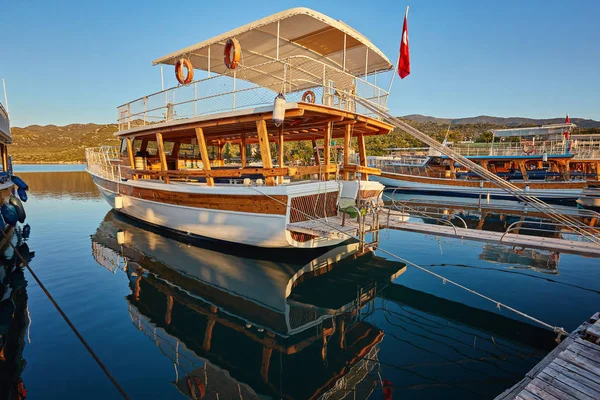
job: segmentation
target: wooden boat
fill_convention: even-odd
[[[564,132],[568,132],[577,126],[569,123],[530,128],[520,128],[500,130],[493,130],[494,138],[509,139],[505,142],[493,140],[491,144],[451,144],[452,149],[490,171],[525,190],[530,194],[548,202],[576,201],[591,187],[595,185],[600,176],[600,158],[581,158],[590,151],[581,144],[571,145],[568,140],[562,139]],[[368,157],[368,164],[383,169],[382,175],[372,178],[389,187],[400,187],[409,192],[461,197],[473,197],[490,196],[495,199],[510,200],[514,198],[492,183],[483,180],[454,161],[431,150],[421,163],[410,163],[398,162],[399,157]],[[581,151],[575,156],[570,150],[575,147]]]
[[[367,167],[364,137],[389,133],[392,126],[376,118],[354,100],[358,97],[383,110],[389,93],[368,81],[368,76],[394,68],[386,56],[363,36],[343,23],[306,8],[295,8],[265,18],[155,60],[153,64],[175,65],[183,84],[119,106],[118,137],[122,141],[119,149],[108,148],[86,149],[87,168],[103,197],[118,211],[151,224],[205,238],[269,248],[313,248],[340,244],[345,238],[320,237],[292,230],[287,224],[315,219],[323,221],[338,214],[338,207],[379,201],[383,185],[368,180],[369,175],[381,173],[379,169]],[[285,166],[285,143],[302,142],[316,149],[318,140],[324,148],[323,160],[312,166]],[[341,165],[331,161],[331,141],[343,138],[344,159]],[[239,147],[240,165],[225,165],[224,149],[226,145]],[[349,162],[352,138],[357,140],[360,162],[357,166]],[[206,71],[206,77],[193,81],[193,69]],[[260,154],[260,165],[251,165],[250,156]],[[183,78],[182,66],[190,67]],[[236,61],[242,51],[245,57]],[[223,64],[224,55],[229,67]]]
[[[320,394],[345,387],[344,376],[365,377],[364,370],[373,368],[376,362],[365,366],[362,357],[374,361],[384,332],[367,323],[358,321],[357,313],[406,268],[403,264],[390,262],[373,256],[361,257],[362,261],[325,268],[323,261],[333,253],[314,248],[312,257],[307,250],[293,256],[289,251],[247,251],[241,256],[240,246],[224,245],[206,241],[197,241],[190,245],[190,238],[153,228],[147,229],[140,222],[110,211],[92,237],[92,253],[98,263],[112,272],[127,274],[131,292],[127,297],[132,323],[158,346],[161,352],[175,363],[176,372],[174,384],[183,394],[191,398],[189,380],[205,385],[207,398],[231,398],[233,393],[248,398],[318,398]],[[307,280],[298,279],[305,265],[321,266],[329,272]],[[343,245],[336,248],[337,254],[351,256],[351,252]]]

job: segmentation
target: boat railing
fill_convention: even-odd
[[[556,222],[544,221],[531,221],[524,220],[520,221],[516,221],[509,225],[503,235],[501,236],[500,241],[504,239],[506,235],[512,232],[520,233],[520,231],[539,232],[558,234],[567,233],[574,236],[581,241],[591,241],[588,237],[578,231],[574,231],[564,224]],[[590,226],[581,226],[588,233],[592,235],[596,235],[598,231],[597,228]],[[552,230],[548,227],[554,228]]]
[[[386,110],[388,92],[362,78],[355,76],[330,65],[306,56],[294,56],[283,59],[269,61],[259,65],[241,66],[224,74],[215,75],[194,81],[187,85],[180,85],[145,96],[118,107],[118,127],[119,131],[176,119],[183,119],[248,108],[272,105],[277,93],[284,93],[288,102],[310,102],[378,118],[376,114],[356,102],[355,96],[367,102],[377,109]]]
[[[600,157],[600,140],[596,141],[590,140],[574,140],[569,143],[565,140],[552,140],[548,141],[539,141],[530,146],[525,146],[519,142],[489,143],[457,143],[453,144],[452,149],[464,156],[511,156],[534,155],[543,155],[544,152],[549,155],[556,155],[573,154],[575,159],[591,159]]]
[[[10,126],[8,113],[0,103],[0,132],[4,133],[6,135],[10,135]]]
[[[118,147],[114,146],[103,146],[99,147],[86,149],[86,167],[87,171],[100,177],[115,181],[120,181],[121,179],[120,156]]]

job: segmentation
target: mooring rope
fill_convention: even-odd
[[[558,334],[558,339],[562,336],[569,336],[564,328],[552,325],[538,319],[503,303],[469,288],[419,265],[403,258],[391,252],[377,247],[379,251],[406,264],[410,265],[418,269],[442,280],[443,283],[449,283],[464,290],[480,297],[496,305],[500,311],[502,307],[551,330]],[[250,186],[250,188],[263,195],[285,206],[291,210],[294,210],[311,220],[322,224],[340,233],[356,240],[365,245],[370,245],[366,241],[354,236],[323,220],[312,216],[278,199],[255,188]]]
[[[5,238],[13,249],[19,259],[28,270],[39,286],[63,318],[80,341],[115,387],[119,392],[123,398],[129,400],[130,398],[124,390],[112,375],[108,369],[81,334],[52,296],[32,269],[29,264],[10,240],[10,239],[6,234],[4,230],[0,230]]]

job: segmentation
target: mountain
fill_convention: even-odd
[[[81,162],[85,160],[85,148],[103,145],[118,145],[118,140],[113,135],[117,130],[116,124],[110,124],[102,125],[91,123],[87,124],[73,124],[65,126],[48,125],[44,126],[34,125],[23,128],[11,128],[13,143],[9,148],[9,152],[12,156],[13,160],[22,163],[41,162],[45,163],[52,162]]]
[[[520,117],[504,117],[482,116],[462,118],[439,118],[417,114],[412,114],[401,117],[402,118],[418,122],[431,122],[446,125],[450,123],[453,125],[478,124],[487,124],[502,125],[507,127],[524,126],[536,126],[557,123],[562,123],[565,121],[564,117],[549,119],[536,119]],[[578,118],[572,118],[571,121],[581,128],[600,128],[600,121]]]

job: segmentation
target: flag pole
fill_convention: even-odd
[[[400,57],[400,52],[399,50],[396,64],[394,70],[394,72],[391,79],[388,90],[388,94],[389,96],[395,77],[396,73],[397,75],[397,70],[399,65]],[[407,18],[409,9],[409,6],[407,6],[406,9],[405,18]],[[400,41],[401,43],[402,41],[402,35]]]

